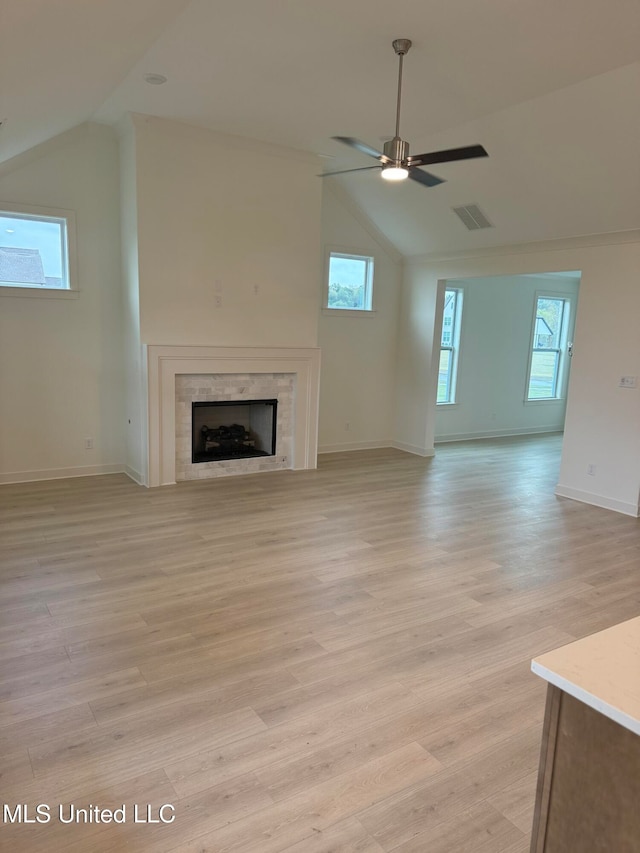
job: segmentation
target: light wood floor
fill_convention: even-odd
[[[3,802],[51,806],[50,824],[0,825],[0,848],[13,851],[240,853],[524,853],[528,847],[546,685],[529,671],[530,657],[640,613],[640,525],[635,519],[555,497],[561,438],[546,437],[442,445],[432,461],[390,450],[323,456],[318,471],[272,473],[146,490],[119,475],[1,487],[0,731]],[[57,805],[102,808],[127,807],[125,824],[62,824]],[[146,806],[174,805],[176,817],[172,824],[134,824],[133,803],[146,817]]]

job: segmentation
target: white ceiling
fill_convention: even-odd
[[[414,42],[405,64],[401,137],[410,141],[412,153],[476,143],[484,144],[491,157],[432,168],[448,182],[429,190],[411,181],[392,187],[372,171],[323,180],[339,183],[400,251],[408,255],[640,228],[640,1],[630,0],[395,0],[391,7],[376,0],[241,0],[231,4],[202,0],[55,0],[21,0],[3,6],[0,28],[0,160],[5,160],[88,119],[115,124],[126,111],[147,113],[331,156],[318,162],[325,170],[369,165],[374,161],[329,139],[334,135],[356,136],[378,149],[394,128],[397,63],[390,41],[403,36]],[[496,227],[469,233],[450,210],[453,205],[478,203]],[[151,86],[143,80],[150,71],[168,76],[165,86]]]

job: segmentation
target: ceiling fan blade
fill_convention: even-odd
[[[407,159],[407,165],[412,166],[430,165],[437,163],[443,163],[488,156],[488,152],[480,145],[469,146],[410,156]]]
[[[351,169],[341,170],[330,172],[325,172],[318,175],[318,177],[323,177],[339,175],[347,173],[380,169],[382,166],[375,166],[363,167]]]
[[[446,181],[428,172],[423,171],[415,166],[409,166],[409,173],[408,177],[428,187],[433,187]]]
[[[334,136],[333,139],[349,146],[355,148],[361,152],[377,159],[383,163],[390,162],[389,158],[382,153],[355,138],[350,137]]]

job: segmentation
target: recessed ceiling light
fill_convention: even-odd
[[[144,80],[148,83],[154,85],[161,85],[167,82],[167,77],[161,74],[155,73],[144,74]]]

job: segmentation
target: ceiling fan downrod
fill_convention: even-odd
[[[396,39],[392,43],[395,52],[399,58],[398,84],[395,133],[394,138],[385,143],[383,149],[384,154],[392,160],[396,166],[400,165],[407,157],[409,153],[409,145],[401,139],[399,134],[402,88],[402,83],[403,61],[404,57],[408,52],[412,44],[411,40],[407,39]]]

